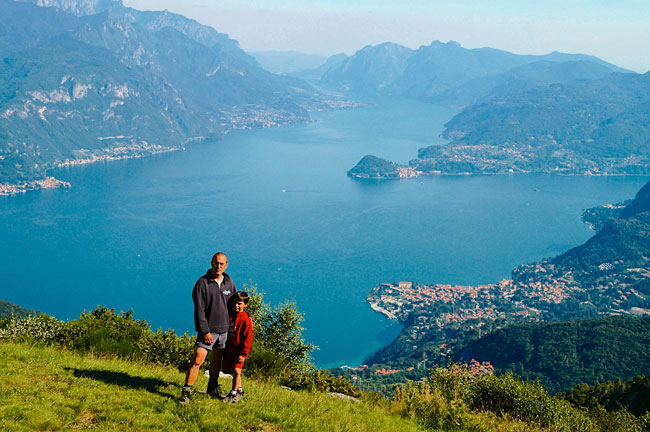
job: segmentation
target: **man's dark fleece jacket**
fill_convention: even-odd
[[[210,333],[226,333],[229,328],[229,324],[228,301],[236,291],[235,285],[227,274],[223,272],[223,279],[221,286],[213,279],[212,270],[208,270],[208,272],[197,281],[193,289],[194,313],[195,327],[196,331],[203,335]]]

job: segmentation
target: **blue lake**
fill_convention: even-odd
[[[143,159],[88,165],[55,172],[56,177],[73,183],[71,190],[46,190],[13,197],[0,197],[0,234],[3,246],[0,252],[0,298],[65,319],[73,319],[100,304],[120,310],[135,309],[135,315],[158,327],[187,331],[193,328],[191,290],[196,279],[206,271],[212,253],[225,250],[229,257],[229,273],[241,290],[246,282],[257,284],[271,304],[293,299],[305,316],[306,338],[321,348],[314,353],[317,366],[355,365],[396,336],[401,327],[373,312],[364,301],[369,290],[380,282],[403,280],[466,284],[494,282],[508,277],[513,266],[560,253],[581,243],[593,234],[580,220],[581,209],[631,198],[646,181],[647,177],[447,176],[383,182],[361,182],[348,178],[345,172],[367,153],[404,163],[415,156],[418,148],[442,141],[437,137],[453,113],[443,108],[411,101],[383,99],[366,108],[313,114],[314,124],[231,133],[223,140],[192,145],[185,151]]]

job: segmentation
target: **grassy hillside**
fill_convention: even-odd
[[[103,431],[132,430],[196,431],[200,430],[235,431],[409,431],[423,430],[414,422],[400,417],[372,404],[339,400],[321,393],[286,391],[277,385],[245,379],[246,397],[240,404],[227,405],[198,393],[189,407],[182,407],[176,401],[185,376],[171,369],[113,359],[98,358],[76,354],[56,348],[44,348],[2,342],[0,346],[0,412],[0,430],[6,431],[91,429]],[[197,389],[205,389],[207,379],[202,375],[196,385]]]
[[[287,322],[296,311],[290,306],[265,314],[258,310],[258,342],[249,358],[245,382],[246,398],[232,407],[210,398],[201,392],[207,385],[205,376],[200,376],[192,403],[186,408],[176,402],[184,379],[185,359],[191,347],[191,338],[187,335],[178,336],[172,331],[152,331],[144,320],[134,320],[132,312],[118,314],[102,306],[74,321],[62,322],[46,315],[0,321],[0,431],[93,429],[97,430],[252,431],[391,431],[429,430],[449,432],[517,432],[552,431],[611,432],[650,431],[650,412],[638,417],[625,410],[609,411],[597,407],[584,410],[549,394],[542,384],[518,381],[512,374],[497,376],[468,364],[432,369],[426,382],[404,384],[388,398],[376,393],[361,393],[338,379],[313,369],[292,350],[285,352],[287,346],[310,348],[297,340],[295,324],[283,329],[276,321],[276,312]],[[333,398],[327,391],[339,391],[361,397],[357,401]],[[265,337],[263,329],[267,325],[288,337]],[[230,383],[225,378],[221,384],[227,388]],[[297,390],[284,389],[282,383]]]

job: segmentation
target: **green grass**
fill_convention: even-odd
[[[245,398],[238,404],[228,405],[198,393],[186,408],[176,402],[185,376],[171,369],[114,359],[98,358],[88,355],[81,355],[60,349],[0,342],[0,430],[7,432],[36,430],[47,431],[65,430],[134,431],[154,430],[173,431],[412,431],[424,430],[415,422],[391,413],[384,408],[371,403],[357,403],[335,399],[325,394],[288,391],[274,384],[244,378]],[[194,388],[204,392],[207,382],[202,375]],[[227,380],[221,384],[228,387],[231,383]]]

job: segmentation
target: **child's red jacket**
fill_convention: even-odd
[[[230,324],[229,332],[226,344],[226,352],[230,355],[247,357],[251,350],[253,338],[253,325],[250,316],[247,311],[243,311],[230,318],[231,323]]]

